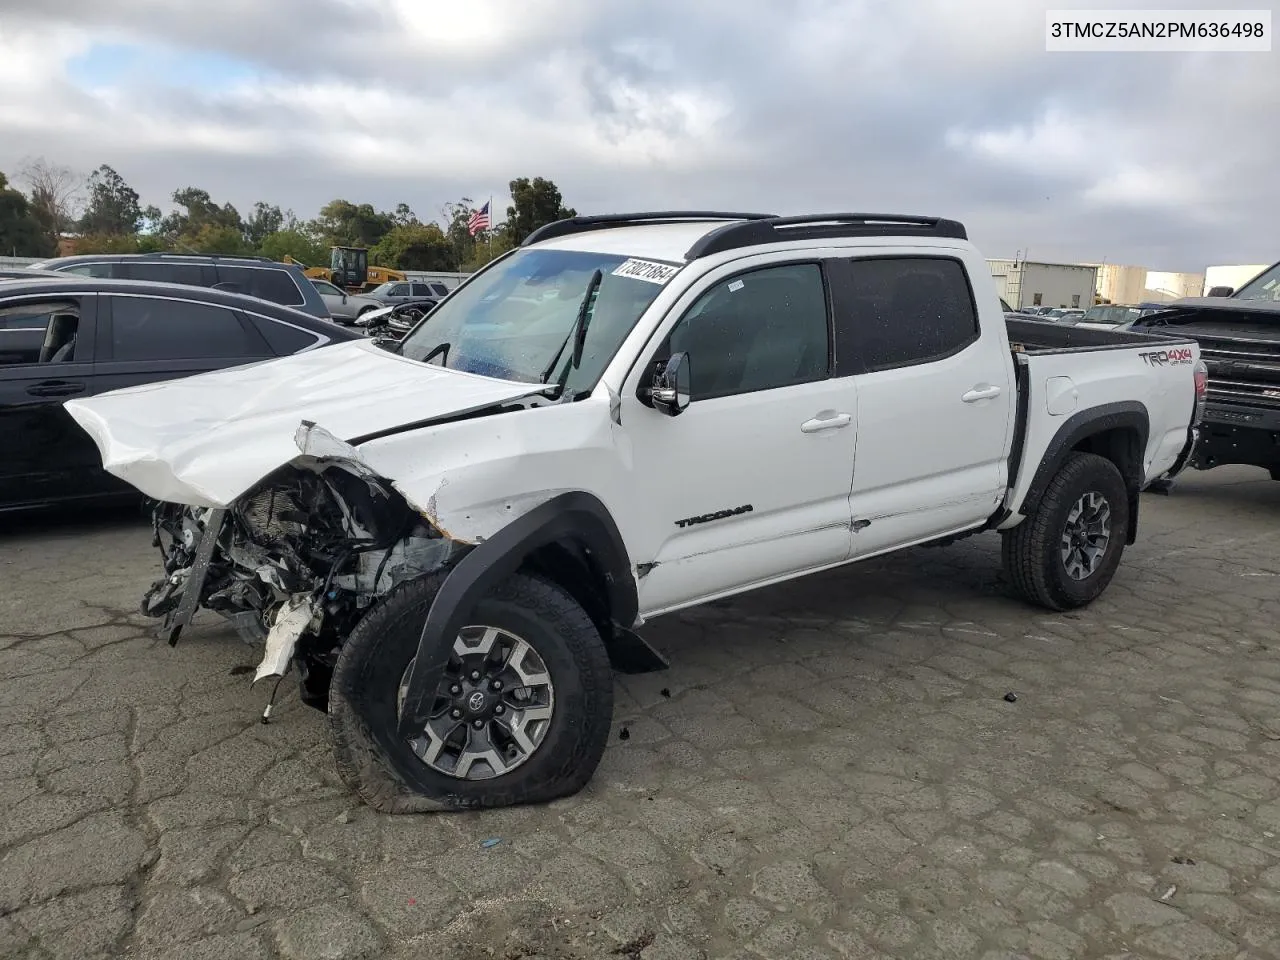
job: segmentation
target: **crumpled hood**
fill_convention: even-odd
[[[69,413],[95,440],[106,470],[155,499],[207,507],[226,506],[268,474],[301,454],[295,438],[302,421],[310,421],[341,440],[347,441],[376,432],[482,408],[539,392],[541,385],[509,382],[427,365],[392,354],[364,340],[329,346],[274,360],[179,379],[131,387],[64,403]]]

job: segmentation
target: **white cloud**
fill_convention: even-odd
[[[793,0],[705,0],[697,4],[660,0],[631,5],[572,0],[423,3],[407,0],[220,0],[216,16],[194,0],[70,0],[42,9],[24,0],[0,0],[0,171],[38,153],[86,171],[109,162],[149,201],[163,206],[172,190],[192,183],[244,209],[261,198],[309,215],[335,195],[387,208],[404,199],[426,216],[457,196],[498,192],[515,176],[550,176],[580,211],[681,205],[776,209],[898,207],[962,218],[996,257],[1026,244],[1079,260],[1107,255],[1166,269],[1195,269],[1210,261],[1274,259],[1276,200],[1266,186],[1280,143],[1268,119],[1280,105],[1280,75],[1273,57],[1045,54],[1042,3],[1013,0]],[[214,53],[246,64],[265,78],[194,87],[151,69],[144,87],[132,77],[79,87],[65,66],[103,41],[140,44],[164,64],[185,52]]]

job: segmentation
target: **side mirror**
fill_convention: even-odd
[[[673,417],[683,412],[690,403],[690,361],[687,353],[681,352],[672,355],[667,361],[663,370],[654,376],[650,391],[650,397],[655,408],[665,415]]]
[[[343,293],[342,296],[342,303],[347,303],[348,299],[347,293]]]
[[[1207,297],[1230,297],[1234,292],[1234,288],[1230,286],[1215,286],[1209,289]]]

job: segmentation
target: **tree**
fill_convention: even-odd
[[[245,222],[245,236],[249,243],[256,248],[261,246],[266,237],[283,229],[286,217],[279,207],[274,205],[269,205],[262,201],[255,202],[253,211]],[[289,219],[294,219],[290,211]]]
[[[220,206],[213,202],[208,192],[200,188],[188,187],[172,193],[172,200],[180,208],[161,219],[159,230],[177,248],[194,248],[197,238],[204,237],[200,242],[207,242],[216,235],[220,242],[228,242],[231,231],[238,235],[236,245],[241,251],[245,247],[244,238],[245,226],[236,208],[229,203]]]
[[[415,225],[420,223],[419,219],[412,209],[406,203],[398,203],[393,215],[393,219],[396,225],[401,226]]]
[[[329,262],[329,256],[326,248],[300,229],[295,228],[275,231],[264,237],[259,247],[260,254],[281,262],[286,255],[306,266],[326,266]]]
[[[21,192],[8,186],[7,176],[0,172],[0,255],[34,257],[50,256],[56,253],[56,242],[52,242],[39,218],[33,214],[27,199]]]
[[[61,235],[73,228],[81,200],[81,190],[84,182],[83,177],[67,167],[55,165],[42,157],[24,160],[19,172],[19,178],[28,186],[31,195],[30,206],[31,212],[40,222],[46,234],[55,248]]]
[[[507,229],[511,232],[513,244],[518,244],[540,226],[576,215],[576,211],[563,206],[561,193],[553,181],[539,177],[533,179],[523,178],[512,180],[509,184],[513,204],[507,208]]]
[[[143,215],[139,205],[139,196],[112,167],[104,164],[91,174],[87,182],[88,196],[85,212],[81,220],[80,228],[83,233],[110,236],[132,236],[138,232]]]
[[[428,271],[447,271],[453,269],[453,251],[449,240],[437,225],[414,222],[393,227],[369,253],[369,262],[401,269]]]
[[[241,230],[237,227],[210,222],[206,222],[193,232],[189,231],[181,235],[181,244],[180,249],[184,252],[206,254],[241,255],[251,253],[251,249],[247,243]]]
[[[377,212],[371,204],[354,204],[342,199],[335,199],[322,207],[317,218],[308,224],[309,231],[329,245],[373,247],[397,224],[392,214]]]

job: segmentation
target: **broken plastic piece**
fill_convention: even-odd
[[[1017,694],[1013,692],[1007,692],[1003,698],[1006,702],[1012,703],[1017,702],[1018,698]]]
[[[501,838],[489,838],[481,843],[482,848],[488,849],[496,846],[501,843]]]

